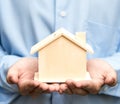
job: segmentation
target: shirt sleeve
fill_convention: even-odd
[[[11,66],[12,65],[18,60],[21,58],[18,56],[13,55],[9,55],[4,49],[2,46],[1,42],[2,28],[2,24],[1,13],[1,9],[2,9],[0,5],[0,91],[2,95],[2,91],[11,92],[11,93],[14,92],[18,92],[18,90],[17,85],[13,84],[8,84],[6,80],[7,72],[8,70]],[[1,6],[1,2],[0,4]]]
[[[18,92],[18,88],[17,87],[15,84],[8,84],[6,80],[7,72],[8,70],[11,66],[12,65],[21,58],[18,56],[12,55],[8,55],[3,49],[1,45],[0,47],[0,87],[8,91],[9,92]]]

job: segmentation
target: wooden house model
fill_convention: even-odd
[[[33,46],[31,49],[31,54],[33,54],[36,52],[38,52],[38,60],[39,68],[38,72],[35,73],[35,80],[38,80],[44,82],[64,82],[68,79],[72,79],[76,81],[86,79],[89,77],[86,68],[86,53],[89,52],[93,52],[92,48],[86,43],[86,39],[85,32],[79,32],[74,35],[62,28],[63,29],[58,29],[58,30],[47,37]]]

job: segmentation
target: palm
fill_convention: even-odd
[[[34,78],[34,74],[38,69],[38,67],[37,58],[23,58],[19,60],[16,64],[12,66],[8,72],[8,76],[13,74],[10,73],[15,71],[16,79],[12,80],[12,82],[18,84],[19,89],[21,93],[21,94],[26,95],[32,91],[32,90],[38,86],[40,86],[38,85],[40,84],[33,80]]]
[[[34,73],[38,71],[38,63],[36,58],[31,58],[27,59],[28,58],[21,60],[16,64],[16,68],[17,67],[19,71],[17,72],[19,72],[19,76],[20,80],[33,80],[34,78]],[[21,68],[21,66],[22,66],[22,67]]]
[[[44,83],[37,81],[34,80],[34,75],[36,71],[37,73],[38,69],[38,63],[37,58],[24,58],[22,59],[21,59],[10,68],[7,75],[7,80],[9,83],[16,84],[18,85],[20,93],[23,95],[39,95],[40,93],[49,92],[57,91],[59,89],[59,85],[57,84],[50,84]]]
[[[93,60],[89,60],[87,63],[87,69],[90,74],[91,78],[91,80],[82,80],[77,82],[72,80],[68,80],[67,79],[66,84],[61,84],[60,91],[60,93],[64,93],[63,92],[70,94],[74,94],[72,93],[76,94],[85,95],[89,93],[95,94],[99,92],[100,88],[105,84],[113,86],[116,84],[116,73],[110,65],[103,61],[98,59],[91,59]]]
[[[95,80],[100,80],[104,82],[104,84],[109,84],[107,85],[114,86],[116,83],[116,78],[117,80],[116,75],[116,73],[112,67],[110,65],[103,61],[98,59],[96,59],[88,61],[87,67],[88,65],[88,71],[90,74],[92,79]]]

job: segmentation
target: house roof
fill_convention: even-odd
[[[59,29],[55,32],[50,35],[41,41],[34,45],[31,49],[30,53],[33,54],[43,48],[50,43],[62,36],[63,36],[74,43],[88,52],[93,53],[94,53],[92,47],[86,43],[86,45],[82,39],[78,38],[77,37],[66,30],[62,28],[60,29]]]

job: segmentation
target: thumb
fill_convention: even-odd
[[[7,82],[10,84],[14,84],[18,83],[18,70],[16,68],[12,67],[8,70],[7,77]]]
[[[106,76],[105,80],[105,84],[109,85],[110,86],[115,86],[117,82],[117,76],[115,72],[111,73],[108,73]]]

